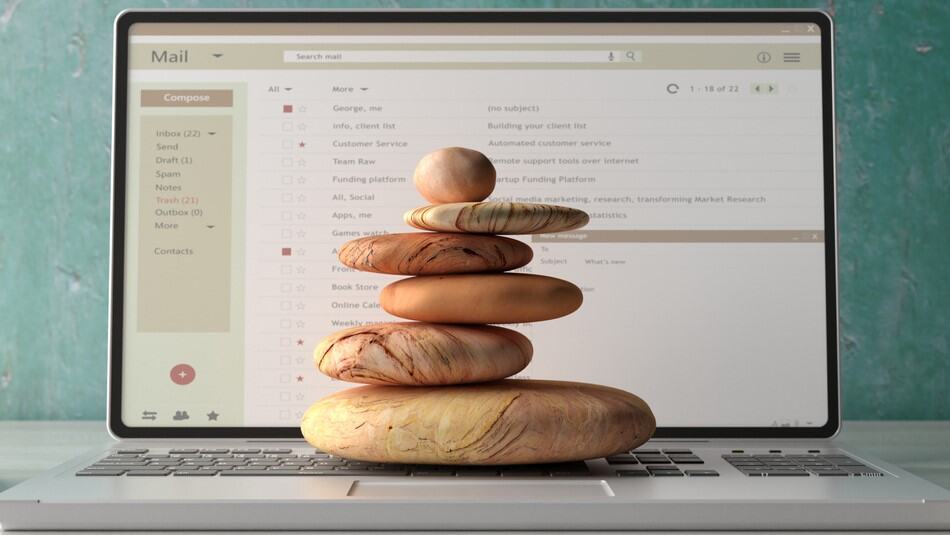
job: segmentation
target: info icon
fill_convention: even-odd
[[[195,378],[195,371],[193,367],[187,364],[182,363],[174,366],[170,372],[170,378],[175,384],[182,385],[189,385]]]

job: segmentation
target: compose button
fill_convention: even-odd
[[[231,107],[233,102],[233,92],[229,90],[141,90],[141,107]]]

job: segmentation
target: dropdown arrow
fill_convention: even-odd
[[[366,91],[370,88],[366,87],[360,87],[361,91]]]
[[[209,131],[208,134],[212,136],[216,134],[217,133],[213,131]]]
[[[223,53],[214,53],[212,54],[215,58],[219,58],[223,56]]]
[[[215,228],[215,225],[206,225],[208,229],[212,229]]]
[[[286,91],[291,91],[294,89],[291,87],[284,87],[283,89]]]

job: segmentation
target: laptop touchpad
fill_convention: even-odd
[[[358,481],[353,483],[346,495],[350,497],[384,499],[429,499],[442,500],[487,498],[500,499],[529,497],[536,500],[559,500],[612,497],[614,494],[607,482],[602,480],[570,481],[533,481],[529,480],[513,481],[487,481],[483,480],[455,481],[427,481],[423,480],[405,481]]]

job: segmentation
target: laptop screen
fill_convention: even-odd
[[[331,380],[315,370],[311,353],[319,340],[337,329],[393,320],[377,304],[381,287],[401,277],[357,272],[342,265],[335,256],[343,242],[368,235],[412,231],[401,219],[405,211],[426,204],[412,184],[412,169],[423,155],[443,146],[465,146],[485,153],[497,167],[497,186],[489,200],[540,202],[581,208],[592,218],[587,228],[561,234],[517,236],[534,249],[534,261],[518,271],[564,278],[583,289],[584,305],[562,320],[511,326],[532,339],[534,360],[518,377],[602,383],[635,393],[650,404],[661,428],[819,428],[829,421],[827,276],[826,187],[822,87],[821,28],[810,23],[132,23],[128,39],[125,133],[123,212],[121,303],[121,421],[127,427],[292,428],[315,400],[353,384]]]

